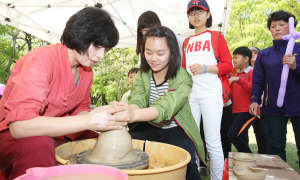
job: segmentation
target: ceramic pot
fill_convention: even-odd
[[[254,155],[250,153],[243,153],[236,152],[232,153],[232,154],[234,158],[245,159],[253,159],[254,157]]]
[[[257,165],[254,157],[250,158],[249,157],[247,158],[237,158],[233,157],[234,161],[233,162],[233,166],[246,166],[255,167],[253,168],[257,167]]]
[[[264,180],[266,176],[266,169],[258,168],[253,168],[249,166],[235,166],[233,169],[233,173],[235,177],[239,180]]]
[[[123,158],[133,149],[132,146],[132,141],[131,137],[126,128],[125,126],[122,130],[114,130],[100,133],[100,134],[96,143],[94,147],[87,156],[87,157],[90,161],[99,162],[120,162],[122,158]]]

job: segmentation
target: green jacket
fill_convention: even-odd
[[[188,99],[193,83],[192,79],[190,75],[184,68],[180,67],[176,77],[169,80],[168,91],[161,97],[157,98],[155,102],[150,107],[156,107],[159,113],[159,115],[157,119],[152,122],[158,123],[166,119],[171,119],[173,116],[177,123],[185,132],[193,142],[195,144],[198,154],[199,158],[206,164],[204,146],[198,129],[195,121],[192,114]],[[131,89],[131,93],[128,98],[128,104],[135,104],[141,108],[145,108],[149,107],[149,101],[151,86],[151,77],[152,73],[151,69],[148,73],[144,73],[138,72],[134,79],[132,88]]]

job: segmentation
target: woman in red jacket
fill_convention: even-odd
[[[39,48],[23,56],[16,64],[8,81],[7,85],[0,103],[0,169],[2,178],[7,179],[13,179],[25,173],[28,168],[37,167],[48,167],[57,165],[54,152],[56,146],[69,140],[73,140],[97,137],[98,134],[88,129],[94,129],[99,131],[103,131],[120,128],[127,123],[117,121],[127,121],[110,115],[109,114],[125,110],[123,107],[113,108],[109,106],[96,108],[93,113],[89,113],[91,101],[89,97],[93,80],[93,74],[91,66],[103,58],[107,50],[115,46],[119,40],[119,35],[114,23],[108,13],[98,8],[91,7],[83,9],[69,18],[61,38],[61,43]]]

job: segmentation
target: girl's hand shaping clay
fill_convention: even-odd
[[[126,111],[126,107],[115,107],[111,105],[109,106],[102,106],[94,109],[94,110],[87,114],[89,117],[89,124],[88,122],[89,129],[92,129],[98,131],[104,131],[122,129],[124,125],[125,126],[126,126],[128,121],[128,118],[120,116],[117,116],[111,115],[118,112]]]
[[[127,103],[123,102],[119,102],[113,101],[114,102],[110,102],[110,104],[114,104],[120,107],[124,107],[127,109],[124,111],[122,111],[114,114],[114,116],[120,117],[127,118],[129,119],[129,123],[134,122],[134,114],[132,109]]]

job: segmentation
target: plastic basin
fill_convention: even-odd
[[[107,166],[97,165],[91,165],[87,164],[85,165],[73,165],[59,166],[44,168],[31,168],[27,170],[25,174],[15,179],[16,180],[40,180],[44,179],[58,176],[63,175],[69,175],[86,173],[90,173],[102,175],[108,175],[118,180],[128,180],[128,175],[119,169]]]
[[[191,158],[190,154],[185,150],[176,146],[171,145],[163,143],[149,141],[135,140],[133,138],[132,142],[133,148],[144,151],[149,155],[149,168],[142,170],[124,170],[128,175],[130,180],[151,180],[155,179],[174,180],[185,180],[186,170],[186,165],[190,162]],[[95,145],[96,139],[89,139],[87,140],[75,141],[60,145],[55,149],[56,157],[57,161],[61,164],[66,164],[75,163],[71,159],[75,157],[79,153],[86,150],[91,149]]]

